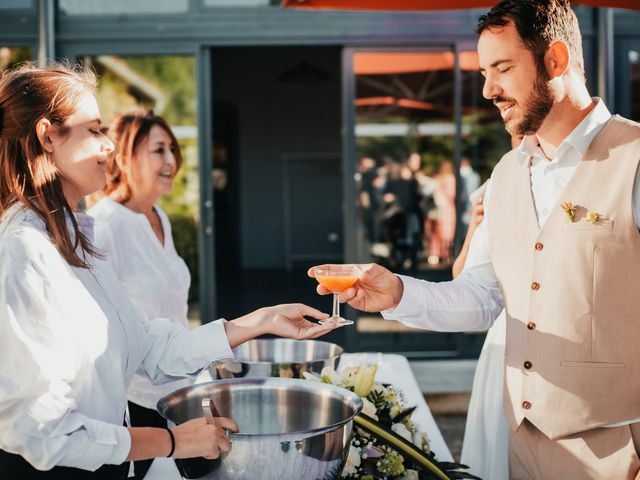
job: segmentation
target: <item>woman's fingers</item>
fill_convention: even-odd
[[[238,427],[237,425],[232,419],[224,417],[217,417],[214,419],[216,424],[217,425],[223,429],[227,429],[232,431],[233,432],[238,432]]]
[[[232,447],[232,442],[223,434],[223,436],[219,437],[218,438],[218,447],[219,451],[223,453],[228,452],[230,451]]]
[[[228,431],[237,432],[238,428],[237,424],[231,419],[224,417],[218,417],[212,418],[206,417],[202,417],[184,423],[175,428],[174,432],[176,440],[176,458],[184,458],[203,457],[209,459],[214,459],[219,457],[221,453],[229,452],[232,447],[232,443]]]
[[[309,338],[315,338],[323,335],[336,328],[340,326],[335,323],[327,322],[328,323],[315,325],[306,331],[306,336]]]
[[[232,431],[237,432],[238,430],[237,424],[232,420],[224,417],[214,417],[214,423],[209,425],[206,434],[207,440],[210,442],[208,452],[204,456],[205,458],[214,459],[219,457],[221,453],[229,452],[232,447],[232,443],[228,434],[227,431]]]
[[[314,308],[304,304],[299,304],[299,308],[302,316],[309,316],[319,320],[325,320],[329,315]]]

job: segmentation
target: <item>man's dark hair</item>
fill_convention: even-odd
[[[544,63],[544,56],[551,44],[556,41],[562,41],[567,44],[571,57],[571,66],[584,78],[584,64],[582,44],[582,39],[577,18],[570,5],[569,0],[503,0],[491,9],[486,15],[482,15],[479,19],[476,32],[479,36],[485,29],[501,28],[512,21],[524,45],[533,55],[540,74],[546,74]]]

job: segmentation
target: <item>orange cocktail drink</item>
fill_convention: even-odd
[[[353,324],[353,321],[342,318],[339,311],[340,307],[339,294],[357,283],[361,271],[357,265],[325,265],[314,270],[314,275],[319,284],[329,291],[333,293],[333,315],[323,322],[319,323],[334,323],[340,325],[346,325]]]
[[[324,274],[320,274],[316,273],[316,278],[319,283],[328,290],[333,293],[340,293],[344,291],[348,288],[354,285],[357,281],[358,277],[354,275],[335,275],[335,276]]]

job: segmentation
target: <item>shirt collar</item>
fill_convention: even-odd
[[[573,148],[579,155],[581,159],[597,135],[611,117],[611,114],[603,101],[597,97],[592,98],[596,105],[594,109],[585,117],[563,141],[558,147],[557,152],[561,152],[569,148]],[[516,155],[521,164],[527,165],[528,160],[539,151],[538,141],[535,135],[527,135],[516,149]]]
[[[2,216],[0,223],[7,225],[11,223],[11,219],[16,215],[20,215],[20,222],[30,224],[42,232],[46,232],[46,223],[37,215],[35,211],[16,200],[10,208],[6,210]],[[73,213],[80,232],[92,243],[94,238],[94,231],[95,219],[86,213],[77,211]],[[73,241],[73,225],[69,213],[66,217],[67,226]]]

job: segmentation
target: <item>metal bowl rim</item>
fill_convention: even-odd
[[[242,360],[236,358],[230,359],[223,359],[214,361],[209,364],[206,369],[213,365],[234,363],[235,364],[258,365],[279,365],[306,364],[320,362],[324,362],[329,360],[333,360],[340,357],[345,352],[344,348],[337,344],[330,342],[311,339],[301,340],[297,340],[281,338],[275,339],[255,339],[247,341],[243,345],[253,342],[271,341],[281,343],[318,343],[337,346],[338,354],[321,359],[300,361],[278,362]]]
[[[329,388],[336,393],[346,396],[352,400],[355,404],[355,413],[350,417],[345,420],[314,429],[281,433],[264,434],[256,433],[231,433],[231,438],[242,438],[259,437],[263,438],[289,436],[297,436],[301,435],[310,436],[319,434],[333,430],[349,422],[362,411],[364,404],[363,400],[360,396],[348,389],[331,384],[322,383],[323,388]],[[279,384],[289,384],[293,382],[298,386],[320,383],[309,380],[274,377],[258,378],[248,377],[235,378],[218,380],[183,387],[157,401],[156,407],[157,411],[168,421],[172,421],[160,412],[164,400],[184,391],[199,389],[211,385],[223,385],[235,383],[245,384],[263,384],[267,383],[276,386]],[[343,394],[348,391],[348,395]]]

